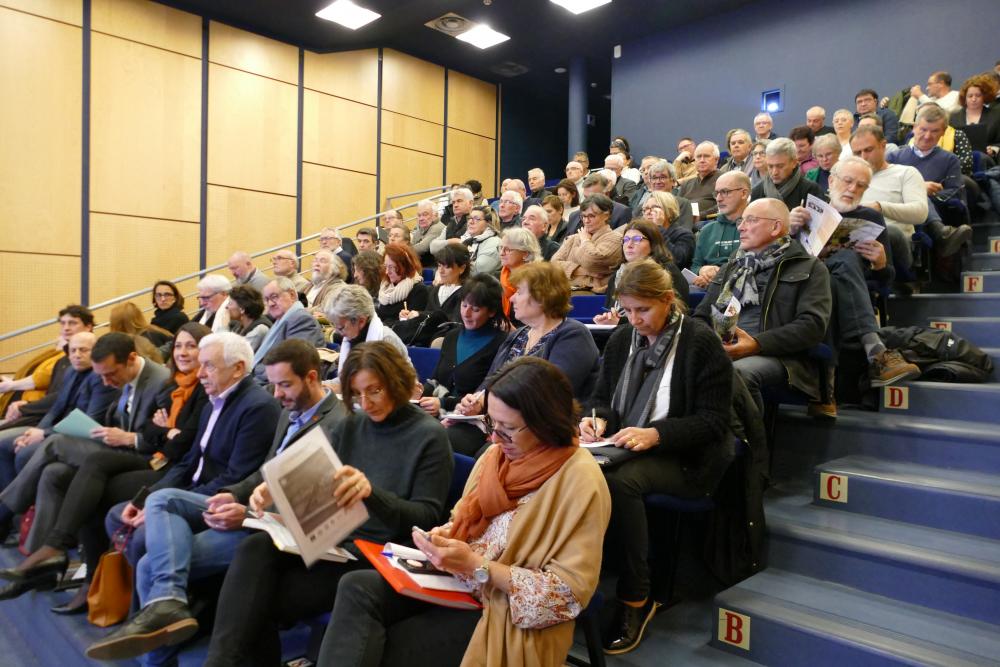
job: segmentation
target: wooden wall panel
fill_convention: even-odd
[[[76,255],[80,254],[81,122],[81,30],[75,27],[0,7],[0,113],[0,250]]]
[[[5,304],[0,310],[0,332],[6,332],[54,317],[59,309],[70,303],[79,303],[80,258],[73,257],[0,252],[0,303]],[[0,357],[22,350],[45,341],[54,341],[59,332],[54,325],[33,333],[24,335],[12,340],[0,342]],[[13,372],[36,353],[30,353],[0,364],[0,372]],[[44,289],[32,290],[30,298],[26,298],[25,276],[37,276],[44,279]]]
[[[383,52],[383,77],[382,104],[384,109],[400,113],[436,123],[444,123],[444,68],[386,48]]]
[[[496,138],[497,118],[496,85],[450,70],[448,74],[448,126],[490,138]]]
[[[296,85],[298,84],[298,48],[220,23],[211,21],[209,31],[209,62],[223,65]]]
[[[325,226],[336,227],[361,218],[374,214],[374,208],[376,179],[374,175],[363,174],[312,164],[303,164],[302,222],[302,235],[317,233]],[[313,251],[319,247],[318,241],[312,241],[304,244],[303,251]],[[346,236],[353,236],[353,231],[362,225],[358,225],[341,231]]]
[[[202,54],[202,20],[199,16],[178,10],[147,0],[91,0],[91,20],[92,30],[129,39],[134,41],[191,56],[200,59]]]
[[[303,133],[303,161],[373,174],[376,170],[377,122],[377,110],[373,107],[309,90],[304,90]]]
[[[0,0],[0,5],[25,12],[82,27],[82,0]]]
[[[377,106],[378,90],[378,53],[376,48],[356,51],[322,54],[304,51],[304,87],[310,89],[373,106]]]
[[[200,214],[201,64],[198,60],[172,52],[96,33],[92,39],[91,150],[91,210],[95,211],[197,222]]]
[[[441,156],[444,151],[444,129],[441,124],[429,122],[383,110],[382,117],[382,142],[403,148],[407,148]]]
[[[213,64],[209,68],[208,182],[212,184],[238,187],[280,194],[296,195],[297,116],[297,90],[295,86]]]
[[[211,266],[225,261],[234,250],[254,252],[295,239],[295,220],[296,198],[292,197],[209,185],[207,207],[207,265]]]
[[[398,147],[382,144],[382,172],[380,176],[380,191],[383,200],[390,195],[441,185],[442,167],[442,158]],[[394,207],[422,199],[438,192],[432,192],[393,200],[392,205]]]
[[[98,303],[125,293],[151,286],[158,279],[170,279],[197,269],[200,228],[198,224],[113,215],[92,214],[90,233],[91,248],[90,267],[90,303]]]
[[[495,189],[495,141],[473,134],[448,128],[448,150],[446,172],[447,183],[462,182],[474,178],[482,183],[484,193],[493,193]]]

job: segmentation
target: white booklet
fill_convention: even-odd
[[[818,256],[840,223],[842,216],[833,206],[812,195],[808,195],[804,206],[810,216],[809,228],[803,243],[807,251],[814,257]],[[802,235],[806,234],[804,229]]]
[[[339,508],[334,499],[334,473],[343,466],[323,430],[316,427],[300,438],[295,445],[264,464],[262,473],[286,528],[290,533],[306,565],[310,566],[367,520],[369,515],[363,503],[356,503],[349,508]]]
[[[436,574],[420,574],[408,570],[400,563],[399,559],[419,561],[429,561],[427,555],[417,549],[388,542],[383,546],[383,553],[393,567],[406,573],[417,585],[427,589],[462,592],[470,592],[473,587],[455,577]]]
[[[302,555],[290,531],[280,520],[280,515],[272,513],[265,513],[257,519],[249,516],[243,520],[243,527],[267,532],[270,536],[275,547],[281,551],[294,554]],[[319,557],[320,559],[335,562],[344,562],[357,559],[354,555],[342,548],[334,546]]]

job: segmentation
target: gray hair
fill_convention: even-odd
[[[785,137],[780,137],[772,140],[766,149],[766,157],[774,157],[785,156],[797,162],[797,152],[796,147],[793,141]]]
[[[813,153],[825,148],[827,149],[839,151],[841,150],[841,145],[835,134],[827,134],[817,137],[813,146]]]
[[[523,204],[523,199],[519,192],[515,190],[505,190],[501,195],[501,199],[508,195],[508,199],[513,199],[519,206]]]
[[[763,118],[773,123],[773,118],[768,112],[762,112],[757,114],[754,118],[755,124],[757,120]]]
[[[853,121],[855,115],[851,111],[845,108],[842,108],[835,111],[833,115],[833,119],[835,119],[841,115],[846,115],[850,117]]]
[[[211,290],[215,293],[223,293],[228,294],[231,290],[231,283],[226,277],[219,274],[208,274],[195,285],[197,290],[207,289]]]
[[[743,129],[738,128],[730,131],[726,139],[727,148],[734,136],[742,134],[747,137],[748,143],[752,143],[753,139],[752,135],[747,131]]]
[[[543,179],[545,178],[545,174],[543,170],[539,167],[535,167],[528,170],[528,174],[530,177],[532,173],[536,173],[540,175]]]
[[[584,189],[595,185],[599,185],[603,192],[608,188],[609,182],[605,175],[600,172],[595,172],[587,175],[582,182],[582,186]]]
[[[296,295],[297,291],[294,283],[289,277],[274,277],[268,284],[274,283],[279,292],[290,292]]]
[[[868,162],[862,158],[853,155],[841,159],[832,166],[830,172],[832,176],[838,176],[843,168],[848,165],[856,165],[864,168],[868,174],[870,180],[873,174],[872,169]]]
[[[947,128],[949,123],[949,119],[948,115],[941,106],[933,102],[929,102],[920,106],[916,114],[915,123],[918,123],[922,121],[930,123],[936,123],[942,120],[945,122],[945,128]]]
[[[540,247],[537,239],[533,233],[528,230],[521,227],[511,227],[503,232],[501,243],[512,249],[524,251],[528,253],[526,260],[528,262],[534,262],[542,259]]]
[[[467,200],[472,201],[474,200],[474,196],[471,189],[464,187],[460,187],[452,191],[450,199],[453,201],[456,197],[460,197]]]
[[[344,285],[324,306],[326,316],[331,322],[335,319],[345,318],[356,321],[362,317],[371,322],[375,314],[374,300],[366,289],[358,285]]]
[[[331,236],[338,239],[342,239],[342,237],[339,230],[335,228],[326,226],[320,232],[320,236],[327,235]]]
[[[614,171],[607,169],[601,169],[598,173],[603,176],[607,180],[608,184],[605,189],[609,189],[614,186],[617,182],[618,178]]]
[[[648,172],[650,174],[655,173],[662,173],[666,172],[672,180],[676,180],[676,175],[672,164],[667,160],[663,159],[656,162],[649,167]]]
[[[695,152],[704,147],[709,147],[712,151],[715,158],[718,159],[721,155],[719,146],[715,143],[711,141],[703,141],[696,146]]]
[[[246,372],[250,372],[253,366],[254,352],[246,338],[234,332],[224,331],[205,335],[199,342],[199,349],[204,349],[212,345],[221,345],[223,353],[223,361],[227,367],[232,367],[242,360]]]
[[[614,153],[606,156],[604,162],[606,163],[611,160],[620,164],[624,169],[625,163],[625,159],[623,155],[619,153]]]
[[[332,276],[344,281],[347,277],[347,269],[346,265],[337,254],[329,250],[321,249],[314,253],[313,257],[315,258],[322,254],[329,257],[333,272]]]
[[[422,199],[417,203],[415,208],[418,213],[423,209],[429,209],[432,214],[432,222],[435,222],[439,220],[439,214],[437,208],[436,202],[430,199]]]
[[[765,139],[756,139],[753,143],[751,149],[752,150],[758,146],[762,147],[766,150],[771,141],[770,139],[763,138]]]
[[[810,111],[814,111],[818,113],[825,120],[826,115],[826,111],[823,107],[817,106],[813,106],[808,109],[806,113],[808,114]]]

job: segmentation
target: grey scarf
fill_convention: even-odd
[[[778,199],[784,201],[787,197],[798,185],[802,177],[801,171],[797,166],[791,176],[779,186],[775,185],[770,175],[763,177],[763,184],[765,197]]]

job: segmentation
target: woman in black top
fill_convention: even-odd
[[[400,311],[398,322],[392,326],[393,331],[408,345],[424,347],[430,346],[433,340],[443,336],[461,321],[461,308],[471,268],[471,258],[468,248],[464,245],[448,243],[434,254],[437,264],[434,285],[431,287],[426,309],[421,311],[412,308]]]
[[[175,334],[180,327],[190,320],[183,310],[184,304],[184,298],[175,284],[165,280],[155,282],[152,292],[152,302],[155,308],[154,315],[151,321],[152,324]]]
[[[1000,112],[994,103],[997,96],[997,85],[989,75],[981,74],[972,77],[964,82],[959,94],[959,102],[962,108],[951,114],[950,123],[956,129],[965,131],[970,141],[973,150],[987,153],[995,159],[1000,151]],[[971,132],[970,127],[974,128]]]
[[[422,269],[419,259],[409,245],[391,243],[386,246],[384,261],[384,277],[378,291],[376,312],[384,323],[391,326],[398,321],[403,310],[424,310],[427,306],[429,291],[422,281]]]
[[[272,325],[271,320],[264,315],[265,307],[262,295],[257,289],[249,285],[238,285],[230,291],[228,309],[230,317],[230,330],[246,338],[255,352],[263,341]]]

